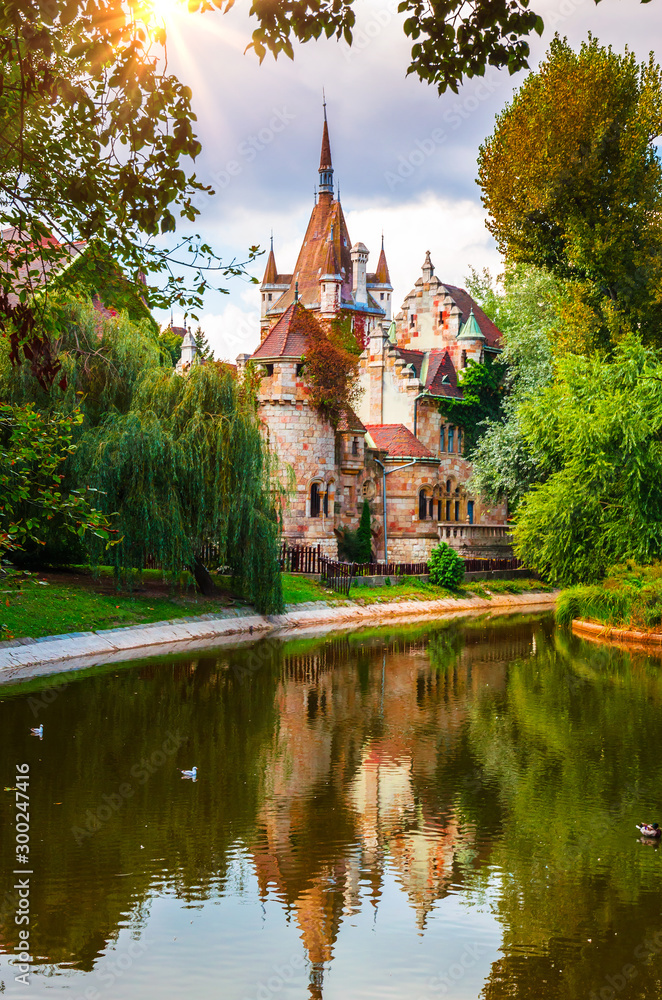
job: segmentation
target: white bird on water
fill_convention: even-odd
[[[31,734],[37,736],[41,738],[43,735],[43,728],[44,730],[43,724],[40,724],[40,726],[36,728],[31,728]]]
[[[187,778],[191,779],[196,780],[197,776],[197,766],[195,766],[189,770],[184,769],[180,769],[183,778]]]

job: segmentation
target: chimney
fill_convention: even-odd
[[[369,252],[363,243],[357,243],[351,248],[352,272],[352,289],[355,303],[367,303],[366,271]]]

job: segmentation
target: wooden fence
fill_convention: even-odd
[[[465,559],[465,572],[485,572],[495,570],[515,570],[525,568],[523,563],[518,559],[514,557],[508,558]]]
[[[320,546],[289,546],[286,542],[282,542],[279,562],[282,572],[298,572],[315,574],[322,572],[321,566],[322,554]]]
[[[321,556],[321,568],[322,580],[327,586],[348,597],[351,585],[355,575],[355,570],[358,564],[343,563],[332,560],[330,558]]]

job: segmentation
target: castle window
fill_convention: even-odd
[[[297,377],[302,375],[304,371],[304,367],[305,367],[303,363],[299,363],[296,367],[296,373]]]
[[[382,291],[380,294],[380,300],[384,300],[384,294]]]
[[[423,521],[427,519],[428,511],[428,499],[423,488],[419,493],[419,520]]]
[[[438,318],[438,323],[439,325],[443,325],[443,312],[441,311],[439,311]]]
[[[454,453],[454,437],[455,429],[451,426],[448,430],[448,453]]]
[[[457,453],[460,454],[462,453],[462,428],[458,427],[457,432]]]
[[[268,301],[272,301],[272,293],[268,293]]]
[[[442,502],[439,498],[437,501],[437,520],[440,521],[442,520]]]
[[[264,376],[269,377],[273,376],[274,370],[274,364],[267,364],[263,366],[264,370]]]
[[[319,490],[319,483],[313,482],[310,488],[310,517],[315,518],[320,516],[321,508],[321,498]]]
[[[352,456],[358,456],[359,452],[359,441],[358,437],[354,437],[352,443]]]
[[[410,318],[410,329],[415,327],[416,323],[416,314],[411,313]]]
[[[460,517],[460,503],[459,501],[455,501],[455,521],[459,521]]]
[[[451,501],[447,499],[446,504],[446,522],[450,521],[451,517]]]
[[[439,451],[443,453],[445,449],[445,425],[442,424],[440,430]]]
[[[461,356],[461,366],[463,369],[466,368],[467,364],[467,354],[466,350],[463,350]]]
[[[474,523],[474,500],[469,500],[467,504],[467,518],[469,525]]]
[[[446,493],[450,495],[452,483],[450,479],[449,478],[446,482]]]

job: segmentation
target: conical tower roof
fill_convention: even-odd
[[[327,170],[332,169],[332,162],[328,127],[325,111],[325,116],[324,120],[319,170]]]
[[[471,339],[472,340],[486,340],[485,336],[479,326],[473,311],[473,307],[472,306],[469,317],[462,327],[457,340]]]
[[[273,238],[272,236],[270,250],[264,275],[262,285],[272,285],[277,283],[277,277],[278,275],[273,247]]]
[[[382,234],[382,241],[381,250],[377,266],[376,273],[377,281],[381,284],[391,284],[389,272],[384,249],[384,239]]]

